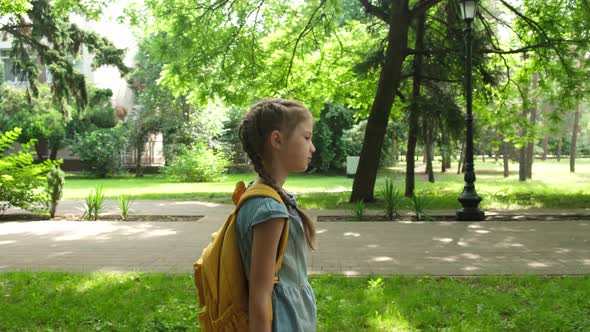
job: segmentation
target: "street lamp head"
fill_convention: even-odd
[[[476,14],[476,10],[477,4],[475,0],[460,0],[460,8],[462,19],[466,21],[472,21],[474,18]]]

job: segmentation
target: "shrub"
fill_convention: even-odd
[[[71,147],[72,152],[78,156],[82,164],[82,168],[98,177],[104,178],[119,171],[121,167],[121,161],[120,154],[126,139],[124,129],[118,126],[113,128],[99,129],[82,136],[72,142]]]
[[[97,220],[100,213],[104,211],[104,196],[102,190],[102,186],[96,186],[95,190],[90,193],[87,197],[85,201],[85,212],[82,218],[86,220]]]
[[[205,146],[203,142],[188,148],[184,148],[182,151],[171,164],[163,169],[163,173],[172,180],[183,182],[207,182],[219,180],[226,171],[231,160],[221,151],[215,151]]]
[[[392,220],[399,215],[398,210],[399,205],[403,199],[403,196],[395,186],[393,178],[387,178],[385,185],[381,188],[381,192],[385,202],[385,207],[386,217]]]
[[[60,162],[48,160],[42,163],[34,164],[34,153],[31,149],[36,140],[32,140],[22,145],[20,150],[6,155],[4,154],[18,138],[23,129],[15,128],[15,129],[4,133],[0,133],[0,215],[12,206],[18,207],[36,212],[47,211],[49,203],[49,196],[47,192],[46,180],[46,175],[53,165],[59,165]]]
[[[116,203],[119,208],[121,212],[121,216],[123,220],[127,220],[128,215],[130,210],[131,200],[130,200],[126,197],[127,196],[121,195]]]
[[[426,213],[425,212],[426,207],[430,206],[431,200],[429,199],[425,196],[418,196],[414,194],[411,198],[412,205],[414,209],[417,221],[423,221],[432,220],[432,217]]]
[[[354,204],[353,209],[353,210],[356,220],[361,221],[365,220],[364,219],[366,208],[365,204],[363,200],[359,200]]]
[[[54,219],[57,206],[63,195],[63,188],[65,181],[65,174],[58,165],[53,165],[51,169],[47,175],[47,179],[49,199],[49,209],[50,217]]]

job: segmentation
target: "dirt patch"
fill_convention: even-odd
[[[125,221],[118,215],[100,215],[97,221],[133,222],[197,222],[205,216],[191,216],[169,215],[129,215]],[[48,216],[29,214],[10,214],[6,215],[0,216],[0,222],[19,221],[78,221],[83,222],[88,220],[82,220],[82,216],[78,215],[69,215],[57,216],[51,220]]]

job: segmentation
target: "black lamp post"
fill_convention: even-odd
[[[456,212],[457,219],[461,221],[479,221],[484,220],[485,216],[484,212],[477,207],[482,199],[477,193],[474,185],[476,178],[474,169],[473,132],[472,93],[472,23],[475,17],[477,4],[476,0],[461,0],[460,5],[461,15],[467,26],[464,31],[465,35],[466,77],[465,75],[466,105],[467,110],[466,119],[466,138],[465,173],[464,177],[465,183],[464,189],[458,199],[462,206],[462,209]]]

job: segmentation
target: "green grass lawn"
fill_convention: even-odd
[[[532,276],[465,278],[403,277],[363,278],[351,278],[332,276],[311,277],[318,304],[318,331],[352,332],[358,331],[590,331],[590,277],[536,277]],[[0,273],[0,331],[198,331],[196,297],[191,275],[144,274],[138,273],[123,274],[105,273],[83,274],[49,273]]]
[[[590,208],[590,159],[577,159],[576,173],[569,173],[569,160],[563,160],[559,163],[554,160],[548,161],[535,161],[532,180],[525,182],[518,182],[517,164],[511,164],[511,175],[507,178],[503,178],[501,162],[476,160],[477,192],[484,198],[480,206],[487,209],[494,208],[504,209],[525,208]],[[98,184],[103,185],[105,196],[113,198],[123,194],[135,199],[195,199],[229,203],[231,193],[237,181],[253,179],[254,173],[226,175],[221,181],[212,183],[175,183],[155,174],[138,179],[128,175],[107,179],[91,179],[73,175],[69,175],[66,180],[64,199],[82,199]],[[294,174],[290,176],[284,187],[299,195],[299,203],[306,208],[351,208],[348,202],[353,180],[344,176],[334,175],[330,176]],[[463,175],[457,175],[455,169],[445,173],[436,172],[436,183],[429,183],[423,172],[416,172],[416,191],[418,195],[426,195],[430,200],[429,209],[454,209],[458,207],[457,197],[461,192],[464,184]],[[380,198],[379,189],[388,177],[393,176],[400,191],[404,192],[404,162],[394,167],[382,170],[377,178],[376,197]],[[369,208],[382,208],[382,203],[369,205]],[[405,201],[403,208],[409,208],[409,201]],[[439,170],[441,166],[435,162],[434,169]]]

